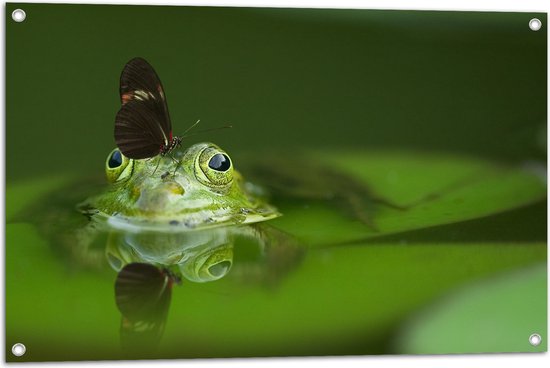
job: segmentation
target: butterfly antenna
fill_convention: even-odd
[[[224,129],[232,128],[234,126],[230,125],[225,125],[227,126],[224,126],[208,129],[197,131],[193,133],[185,135],[185,132],[182,136],[182,138],[186,138],[192,136],[202,133]],[[187,131],[189,131],[188,129]]]
[[[183,132],[182,137],[186,136],[186,133],[193,129],[200,121],[200,119],[198,120],[192,125]]]

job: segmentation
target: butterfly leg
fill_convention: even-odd
[[[174,169],[173,175],[175,175],[177,171],[177,170],[180,166],[181,164],[181,160],[178,160],[170,154],[169,153],[170,158],[176,163],[176,165]]]
[[[162,161],[162,156],[158,156],[158,160],[155,168],[152,174],[152,176],[155,174],[159,166],[161,159]]]

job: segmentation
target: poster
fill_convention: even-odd
[[[11,361],[53,361],[405,354],[454,354],[546,351],[546,14],[369,10],[18,4],[6,6],[6,360]],[[11,18],[15,9],[25,10],[22,22]],[[533,19],[538,19],[542,28],[533,31]]]

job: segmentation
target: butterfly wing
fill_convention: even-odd
[[[158,343],[163,334],[170,305],[173,280],[167,272],[149,264],[139,263],[130,263],[120,271],[115,282],[115,298],[117,307],[121,314],[121,342],[123,347],[131,349],[137,347],[141,349],[148,348],[153,349]]]
[[[115,120],[115,140],[122,153],[129,158],[138,159],[152,157],[159,153],[161,146],[169,144],[172,138],[172,129],[165,96],[161,82],[151,65],[141,58],[134,58],[125,65],[120,78],[120,94],[122,106]]]
[[[117,114],[115,121],[115,140],[118,147],[125,156],[134,159],[140,159],[153,157],[159,154],[162,146],[167,144],[168,138],[161,127],[158,116],[154,111],[150,101],[131,100],[123,105]]]

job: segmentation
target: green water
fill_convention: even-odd
[[[25,23],[6,22],[6,123],[6,354],[8,361],[75,360],[108,359],[414,353],[448,353],[546,350],[546,244],[546,185],[539,174],[546,165],[546,29],[532,33],[526,25],[535,14],[412,12],[333,10],[103,6],[7,4],[6,15],[19,6],[28,14]],[[155,67],[164,85],[176,135],[200,118],[204,129],[231,123],[234,129],[193,137],[185,144],[209,139],[224,148],[247,178],[255,177],[245,164],[251,154],[257,158],[305,153],[310,162],[331,167],[383,198],[399,204],[419,204],[405,211],[377,204],[369,211],[375,226],[365,225],[347,203],[352,187],[342,181],[332,181],[333,200],[274,196],[272,201],[284,215],[268,224],[296,238],[298,251],[278,254],[286,268],[270,268],[253,241],[241,241],[234,245],[233,267],[227,277],[208,283],[183,282],[173,288],[164,334],[156,350],[125,351],[120,348],[121,315],[115,304],[114,283],[117,275],[104,258],[105,234],[92,245],[98,257],[78,257],[64,238],[74,229],[59,219],[80,219],[73,206],[96,189],[82,184],[83,178],[101,178],[107,153],[114,147],[113,120],[119,107],[118,78],[124,63],[134,56],[143,56]],[[430,350],[430,330],[478,343],[439,345]],[[462,312],[461,295],[474,295],[485,294],[470,314]],[[481,319],[502,327],[471,336]],[[27,355],[16,359],[9,350],[16,341],[27,345]],[[533,348],[526,340],[533,331],[543,335],[543,345]],[[297,160],[287,159],[287,165],[306,171]],[[536,14],[544,25],[547,15]]]

